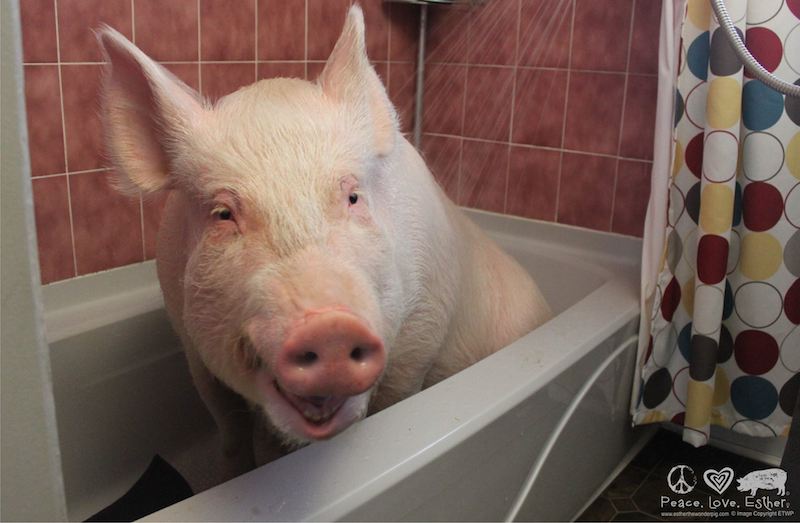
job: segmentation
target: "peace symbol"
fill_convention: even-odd
[[[678,494],[687,494],[693,490],[697,483],[697,479],[691,467],[684,465],[675,465],[670,471],[667,477],[667,481],[668,485],[672,491]]]

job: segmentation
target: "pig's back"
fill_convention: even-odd
[[[513,342],[551,318],[552,313],[541,291],[526,270],[458,210],[460,227],[463,232],[466,262],[463,266],[458,306],[446,341],[437,360],[425,380],[425,387],[429,386],[471,365]]]

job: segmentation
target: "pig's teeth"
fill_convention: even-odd
[[[344,402],[343,399],[331,402],[332,397],[320,396],[313,396],[303,397],[289,394],[282,389],[276,379],[273,383],[275,388],[288,402],[292,404],[295,408],[305,419],[311,423],[320,424],[324,423],[331,419],[338,411]]]
[[[307,412],[303,415],[305,416],[307,420],[311,421],[313,423],[320,423],[329,419],[329,415],[317,414]]]
[[[322,412],[316,412],[309,410],[305,410],[302,415],[308,420],[314,423],[320,423],[326,421],[332,417],[333,412],[327,410]]]

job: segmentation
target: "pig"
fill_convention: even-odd
[[[548,320],[552,314],[541,292],[528,273],[463,215],[438,186],[420,155],[399,131],[398,116],[366,55],[363,12],[355,5],[349,11],[341,34],[317,82],[283,78],[258,81],[210,104],[114,30],[104,26],[97,35],[106,59],[102,106],[107,148],[120,190],[133,194],[166,193],[156,252],[157,271],[168,317],[181,339],[195,386],[216,422],[231,476],[255,466],[261,438],[289,448],[333,437],[364,416],[394,404],[493,353]],[[275,437],[252,438],[260,419]]]
[[[772,490],[777,489],[779,495],[785,495],[785,485],[787,477],[786,471],[779,468],[772,468],[768,469],[752,471],[741,478],[737,478],[737,491],[742,492],[749,491],[751,496],[755,496],[758,489],[767,490]]]

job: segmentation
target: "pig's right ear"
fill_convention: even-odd
[[[157,191],[170,185],[171,158],[175,144],[185,138],[201,117],[204,109],[200,96],[164,68],[151,59],[113,28],[104,27],[96,33],[107,62],[103,87],[103,114],[107,148],[118,174],[118,185],[121,190]]]
[[[348,12],[342,32],[318,80],[324,92],[334,99],[350,103],[366,113],[366,120],[371,123],[375,149],[380,156],[388,155],[393,148],[398,132],[398,124],[396,112],[381,81],[369,61],[366,50],[365,31],[363,12],[358,5],[353,5]]]

